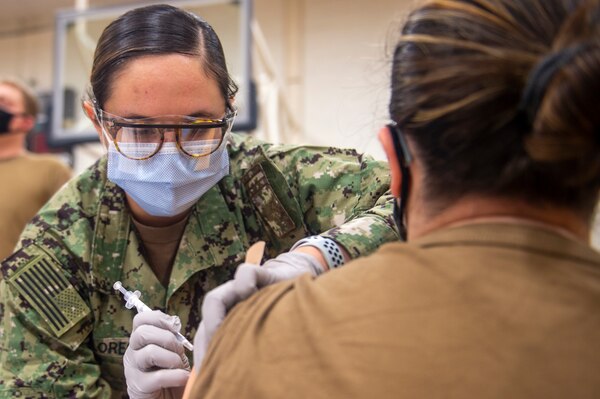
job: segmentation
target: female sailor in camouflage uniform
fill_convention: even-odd
[[[160,312],[148,312],[156,319],[133,331],[135,312],[124,308],[122,298],[114,293],[113,283],[120,280],[128,290],[140,290],[147,306],[181,318],[181,333],[191,339],[201,319],[201,303],[206,292],[231,278],[250,245],[259,240],[267,241],[266,256],[283,279],[305,272],[316,274],[340,262],[322,255],[317,244],[288,252],[297,241],[316,234],[334,245],[348,259],[368,254],[384,242],[398,239],[391,217],[393,199],[388,193],[389,177],[386,165],[349,150],[316,147],[278,146],[229,132],[235,112],[232,103],[236,88],[228,73],[219,39],[207,22],[179,9],[162,5],[136,9],[121,16],[105,29],[96,48],[89,96],[83,105],[107,150],[107,155],[67,185],[39,213],[23,232],[19,249],[2,263],[0,290],[2,319],[0,396],[89,397],[119,397],[125,392],[123,358],[129,342],[138,337],[133,367],[155,387],[133,387],[128,394],[135,397],[160,397],[168,391],[161,387],[184,385],[187,374],[183,347],[159,342],[171,318]],[[143,362],[157,366],[148,371]]]

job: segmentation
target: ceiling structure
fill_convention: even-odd
[[[53,28],[55,15],[57,11],[67,9],[74,9],[77,3],[83,4],[87,3],[88,7],[98,7],[140,3],[144,0],[54,0],[2,0],[2,11],[0,14],[0,38],[25,34],[29,32],[47,30]]]

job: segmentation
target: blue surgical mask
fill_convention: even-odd
[[[180,152],[177,147],[175,142],[165,142],[158,153],[146,160],[135,160],[129,159],[119,153],[111,141],[108,146],[108,179],[119,186],[145,211],[150,215],[167,217],[180,214],[192,207],[204,193],[214,186],[225,176],[229,174],[229,158],[226,149],[226,138],[220,148],[208,156],[197,158],[190,157]],[[210,146],[210,142],[198,145]]]

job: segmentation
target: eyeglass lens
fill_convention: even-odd
[[[129,158],[136,159],[144,159],[153,155],[158,151],[165,133],[164,141],[170,141],[167,132],[171,131],[179,134],[179,143],[183,151],[189,155],[196,157],[210,154],[215,151],[220,145],[224,135],[228,129],[228,124],[224,123],[225,126],[213,127],[193,127],[171,128],[162,128],[142,126],[136,127],[118,127],[114,137],[119,150],[124,155]]]

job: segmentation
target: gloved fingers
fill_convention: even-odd
[[[211,338],[218,328],[226,316],[228,311],[237,303],[247,298],[263,286],[273,283],[272,271],[263,270],[255,265],[244,263],[238,267],[234,279],[227,282],[209,292],[204,298],[202,306],[202,312],[204,331],[204,348],[206,349]]]
[[[178,332],[181,328],[181,322],[178,316],[171,316],[164,313],[158,310],[153,311],[141,312],[136,315],[133,320],[133,330],[135,331],[139,326],[144,325],[151,325],[167,330],[174,332]]]
[[[171,389],[185,386],[190,375],[190,371],[179,369],[168,370],[164,369],[144,373],[139,377],[141,381],[138,383],[128,381],[127,386],[128,395],[132,399],[153,399],[164,398],[162,390],[165,389]],[[172,397],[181,397],[182,391],[180,393]]]
[[[199,325],[198,329],[194,338],[194,346],[193,357],[194,363],[193,363],[196,374],[198,374],[200,370],[201,365],[210,341],[207,339],[203,320]]]
[[[229,280],[208,292],[203,301],[203,312],[204,310],[204,305],[209,303],[213,311],[217,311],[221,314],[226,314],[229,309],[238,302],[237,297],[237,293],[234,288],[234,280]]]
[[[132,366],[139,370],[148,371],[156,368],[163,369],[189,369],[189,363],[185,355],[176,353],[156,345],[150,344],[138,350],[134,350],[130,356],[128,356],[128,362],[133,362]]]
[[[270,284],[276,282],[275,277],[271,270],[267,270],[261,267],[247,263],[243,263],[237,268],[234,279],[234,289],[237,295],[237,301],[236,303],[247,298],[257,291],[258,289]]]
[[[238,301],[234,286],[234,280],[230,280],[207,293],[203,301],[202,308],[202,317],[207,331],[214,331],[223,320],[228,310]]]
[[[170,388],[183,386],[186,384],[190,374],[190,370],[178,369],[169,370],[165,369],[159,370],[151,373],[150,378],[156,378],[157,382],[164,388]]]
[[[171,331],[160,328],[153,325],[143,324],[136,328],[131,335],[129,341],[129,347],[137,351],[149,345],[154,345],[165,349],[176,354],[181,355],[185,354],[184,348],[182,343],[178,341],[176,335]]]

